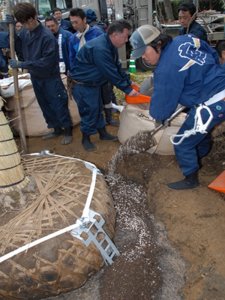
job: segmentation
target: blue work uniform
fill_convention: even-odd
[[[42,110],[44,117],[49,128],[68,128],[72,126],[72,124],[68,108],[68,96],[60,76],[59,69],[59,54],[57,41],[50,31],[40,23],[33,31],[26,30],[23,34],[18,37],[22,39],[23,53],[23,61],[20,67],[29,70],[34,91],[39,104]]]
[[[194,120],[197,106],[204,103],[212,97],[225,89],[225,66],[220,65],[216,51],[211,47],[206,42],[196,38],[192,35],[185,35],[177,37],[162,50],[159,61],[154,74],[154,89],[150,105],[150,115],[155,119],[163,122],[173,114],[179,103],[189,109],[187,117],[177,134],[182,134],[187,130],[194,128]],[[195,172],[199,169],[199,159],[206,155],[210,149],[210,133],[214,126],[225,120],[225,102],[222,98],[220,101],[209,106],[213,115],[213,119],[208,128],[206,134],[197,133],[184,139],[181,144],[175,146],[175,152],[177,160],[185,176],[189,175]],[[202,117],[204,124],[207,120],[209,115],[207,111],[203,109]]]
[[[73,27],[70,21],[65,19],[61,19],[59,23],[60,27],[65,30],[70,31],[72,33],[76,32],[75,31],[73,28]]]
[[[69,56],[70,60],[70,72],[71,76],[73,74],[73,70],[76,68],[75,64],[75,60],[76,56],[79,51],[80,43],[80,36],[79,38],[80,33],[76,32],[71,38],[70,36],[70,44],[69,42],[70,52]],[[87,42],[103,34],[103,31],[97,27],[95,26],[91,27],[90,27],[84,35],[85,41]]]
[[[106,33],[88,42],[81,48],[76,56],[74,64],[74,69],[71,65],[70,77],[78,82],[73,89],[73,96],[76,101],[77,102],[81,118],[81,131],[88,135],[96,134],[97,130],[105,126],[105,122],[102,111],[102,103],[101,86],[108,81],[111,81],[113,85],[120,89],[124,92],[128,94],[132,91],[130,78],[122,69],[119,61],[118,50],[112,43],[108,35]]]
[[[69,51],[70,38],[74,35],[72,33],[68,31],[63,29],[64,28],[59,27],[59,29],[57,33],[53,35],[57,38],[59,49],[59,55],[60,63],[61,61],[65,63],[65,68],[66,66],[65,74],[70,68]]]
[[[191,34],[198,38],[202,39],[203,40],[208,41],[207,34],[206,30],[198,23],[195,21],[193,21],[190,25],[188,29],[188,34]],[[182,27],[179,31],[179,34],[182,35],[187,34],[187,28]]]

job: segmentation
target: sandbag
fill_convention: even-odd
[[[14,79],[13,77],[9,77],[0,80],[0,93],[3,98],[6,98],[13,97],[15,93],[14,86]],[[18,76],[18,83],[19,91],[23,90],[26,86],[31,86],[32,84],[30,78],[30,74],[26,73],[23,74],[19,75]]]
[[[38,136],[46,134],[51,130],[48,128],[37,100],[32,87],[31,80],[28,85],[27,82],[25,86],[20,90],[21,112],[23,120],[25,135],[28,136]],[[8,98],[7,97],[5,106],[8,116],[11,121],[11,125],[15,133],[18,133],[19,124],[19,120],[17,119],[16,104],[16,100],[15,96],[12,96]],[[79,124],[80,118],[76,102],[72,98],[68,102],[69,109],[72,120],[73,125]],[[62,80],[66,88],[66,76],[62,74]],[[25,79],[18,79],[20,84],[20,81]],[[11,90],[13,85],[11,83]],[[22,86],[22,84],[18,85]]]
[[[71,234],[71,229],[51,238],[46,239],[53,234],[68,228],[82,218],[89,197],[90,185],[94,191],[90,206],[91,210],[97,213],[95,219],[99,222],[100,215],[105,221],[103,228],[105,233],[112,239],[115,231],[115,211],[111,195],[103,176],[98,170],[96,180],[93,182],[93,174],[94,166],[81,160],[54,155],[44,157],[33,155],[23,156],[23,163],[26,174],[30,180],[30,184],[20,192],[15,190],[2,198],[0,193],[0,201],[3,211],[0,222],[0,299],[38,299],[48,297],[71,291],[82,286],[90,276],[98,271],[105,264],[100,251],[93,241],[88,246],[80,239]],[[10,257],[9,254],[41,239],[41,242],[24,251],[19,252]],[[96,240],[100,242],[103,237],[103,230],[97,236],[96,226],[89,231],[96,233]],[[82,228],[89,228],[90,223],[87,219]],[[86,240],[88,236],[88,231],[81,236]],[[103,242],[102,247],[107,247]]]
[[[127,139],[136,134],[140,131],[145,130],[153,130],[155,127],[155,123],[153,119],[149,115],[149,105],[131,105],[127,104],[123,110],[120,115],[120,126],[118,132],[118,138],[120,143],[124,144]],[[154,136],[156,140],[157,144],[153,148],[149,149],[149,153],[156,153],[160,155],[174,155],[174,149],[172,144],[170,141],[170,137],[172,134],[176,134],[180,127],[183,123],[185,119],[186,115],[185,113],[181,113],[171,122],[171,126],[161,130]]]

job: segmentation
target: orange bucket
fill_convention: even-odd
[[[152,97],[148,96],[142,94],[138,94],[140,95],[134,96],[125,95],[125,99],[128,104],[140,104],[149,103],[151,99],[151,98]],[[134,90],[139,91],[140,87],[136,84],[134,83],[133,82],[131,86]]]

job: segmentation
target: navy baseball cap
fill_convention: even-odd
[[[160,35],[160,31],[155,27],[151,25],[143,25],[133,32],[129,40],[133,49],[132,52],[131,57],[134,59],[136,59],[142,56],[144,53],[148,44],[149,44]]]

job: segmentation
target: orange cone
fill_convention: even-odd
[[[208,185],[209,188],[215,190],[219,192],[225,193],[225,169],[219,176]]]

